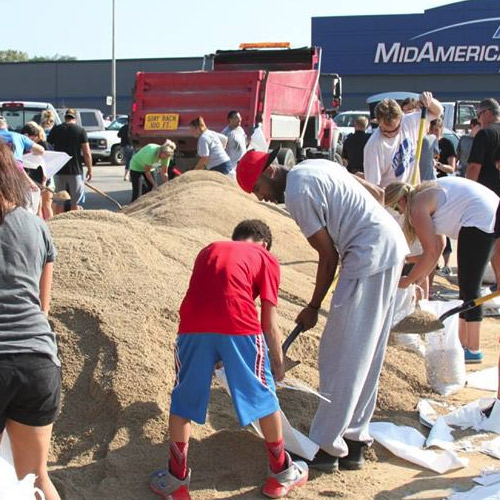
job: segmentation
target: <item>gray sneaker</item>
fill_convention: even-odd
[[[159,496],[164,500],[192,500],[189,491],[189,486],[191,474],[191,470],[189,470],[185,479],[181,480],[174,476],[167,470],[160,470],[150,475],[150,488],[152,492]]]
[[[261,490],[262,494],[270,498],[281,498],[285,496],[296,487],[304,486],[308,479],[308,467],[306,463],[302,461],[293,461],[287,452],[287,463],[288,467],[284,470],[276,474],[269,470],[266,482]]]

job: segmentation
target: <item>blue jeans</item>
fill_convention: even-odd
[[[231,162],[227,161],[212,168],[209,170],[219,172],[225,175],[226,175],[232,170],[233,166]]]

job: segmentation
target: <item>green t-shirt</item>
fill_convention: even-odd
[[[130,166],[130,170],[138,172],[144,172],[146,166],[150,166],[154,169],[158,167],[166,167],[169,165],[171,158],[167,157],[160,160],[159,157],[159,151],[161,146],[156,144],[148,144],[140,149],[137,153],[134,154],[131,160]]]

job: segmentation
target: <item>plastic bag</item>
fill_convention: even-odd
[[[414,284],[404,289],[398,288],[395,299],[395,305],[392,325],[393,327],[414,311],[416,306],[416,289]],[[395,344],[423,356],[425,352],[425,347],[421,337],[419,334],[409,333],[393,333],[393,337]]]
[[[10,441],[6,432],[4,432],[0,446],[0,500],[46,500],[43,492],[34,486],[36,478],[34,474],[27,475],[23,480],[19,481],[16,475],[13,463]]]
[[[464,352],[459,340],[458,331],[458,314],[453,315],[444,322],[444,328],[436,332],[428,333],[425,337],[425,344],[426,350],[425,355],[427,379],[429,384],[433,390],[442,395],[446,396],[451,394],[464,387],[466,379],[466,373],[464,359]],[[422,310],[427,311],[434,314],[438,317],[449,310],[462,304],[462,301],[427,301],[423,300],[420,304]]]

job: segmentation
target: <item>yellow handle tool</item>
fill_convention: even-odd
[[[421,111],[421,117],[419,129],[418,139],[413,174],[411,179],[411,183],[414,187],[420,183],[420,163],[423,141],[425,133],[426,124],[427,108],[423,107]]]

